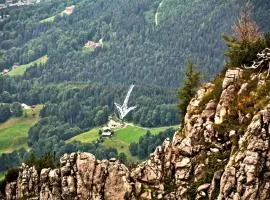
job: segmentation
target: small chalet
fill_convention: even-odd
[[[16,69],[19,65],[19,63],[14,63],[12,67],[12,69]]]
[[[4,69],[3,72],[4,75],[7,75],[9,71],[9,69]]]
[[[101,135],[104,137],[108,137],[112,136],[112,132],[110,128],[108,127],[104,127]]]
[[[22,103],[21,106],[23,109],[30,109],[30,106],[26,105],[28,104]]]
[[[94,49],[99,48],[103,48],[103,45],[101,43],[97,43],[93,41],[88,41],[85,45],[86,48],[93,48]]]
[[[73,4],[72,6],[66,7],[65,11],[63,12],[68,15],[72,14],[73,11],[75,7]]]

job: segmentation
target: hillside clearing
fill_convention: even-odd
[[[49,22],[49,23],[54,22],[54,21],[57,15],[58,16],[63,17],[65,15],[69,15],[73,13],[73,10],[75,6],[73,4],[72,6],[66,7],[66,9],[59,13],[55,15],[44,19],[40,21],[40,23],[44,23]]]
[[[92,129],[88,131],[76,136],[71,138],[72,139],[67,140],[67,142],[78,141],[82,142],[83,143],[89,143],[94,141],[98,139],[99,137],[99,132],[98,134],[99,129],[97,128],[93,128],[95,129]]]
[[[31,126],[33,126],[39,119],[39,113],[42,107],[41,105],[40,105],[33,109],[34,110],[30,109],[24,110],[24,113],[22,117],[12,118],[5,122],[0,124],[0,154],[5,153],[9,153],[13,151],[22,148],[28,149],[27,142],[27,140],[28,132]],[[35,114],[34,116],[31,114]]]
[[[10,76],[16,76],[23,75],[27,69],[31,67],[36,64],[36,65],[45,64],[48,60],[48,56],[46,55],[44,56],[43,56],[27,64],[22,65],[18,65],[17,67],[12,69],[8,74]]]
[[[49,22],[49,23],[54,21],[56,16],[57,15],[53,16],[52,16],[44,19],[40,21],[40,23],[44,23]]]
[[[153,134],[157,134],[169,128],[173,128],[177,129],[178,125],[174,126],[161,127],[153,128],[146,128],[138,126],[133,125],[129,125],[125,127],[117,130],[115,130],[115,134],[111,137],[105,138],[107,137],[104,137],[104,141],[101,146],[116,148],[118,152],[118,153],[122,152],[126,154],[129,161],[134,161],[138,160],[137,158],[132,156],[129,151],[129,144],[133,142],[138,142],[141,136],[144,136],[148,130]],[[98,139],[99,137],[99,128],[95,128],[76,136],[68,140],[67,141],[67,142],[78,141],[84,143],[89,143],[94,141]]]

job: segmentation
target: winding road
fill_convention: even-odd
[[[158,14],[160,7],[161,9],[161,7],[165,0],[162,0],[159,5],[156,12],[155,17],[155,24],[157,27],[158,23],[158,16],[159,12]]]

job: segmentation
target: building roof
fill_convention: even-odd
[[[107,132],[102,132],[102,136],[111,136],[113,134],[109,131],[105,131]]]

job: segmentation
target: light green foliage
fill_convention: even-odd
[[[40,23],[49,23],[54,22],[55,18],[58,16],[63,17],[65,15],[65,11],[63,11],[57,14],[46,18],[42,20],[40,20]]]
[[[56,16],[52,16],[47,18],[46,18],[40,21],[40,23],[53,22],[54,21]]]
[[[44,56],[43,56],[34,61],[31,62],[27,64],[17,66],[16,68],[11,70],[8,74],[10,76],[16,76],[23,75],[27,69],[35,65],[38,65],[46,63],[48,60],[48,56],[46,55]]]
[[[5,173],[4,172],[0,172],[0,181],[2,181],[5,177]]]
[[[24,114],[22,117],[14,118],[12,118],[5,122],[0,124],[0,154],[3,153],[7,153],[22,148],[28,148],[27,143],[28,130],[39,120],[39,112],[42,106],[37,106],[34,110],[35,116],[32,116],[32,111],[31,109],[25,110],[23,111],[27,114],[26,118]]]
[[[106,147],[111,147],[116,148],[118,152],[122,152],[126,154],[129,160],[137,160],[137,158],[131,156],[129,149],[129,144],[133,142],[138,142],[141,136],[144,136],[147,132],[148,129],[152,134],[158,134],[158,133],[167,129],[171,127],[150,128],[146,128],[135,126],[128,126],[115,132],[115,134],[110,138],[106,138],[103,144]],[[175,127],[177,126],[172,126]]]
[[[150,130],[152,134],[158,134],[158,133],[167,129],[171,127],[176,128],[177,126],[164,127],[152,128],[145,128],[137,126],[132,126],[130,125],[128,126],[115,131],[114,135],[112,137],[104,138],[103,137],[104,141],[101,146],[116,148],[119,153],[121,153],[121,152],[126,154],[129,161],[135,161],[138,159],[135,157],[131,156],[130,152],[129,151],[129,144],[133,142],[138,142],[138,141],[142,135],[143,136],[146,134],[147,130]],[[99,137],[99,128],[95,128],[88,131],[86,132],[76,136],[68,140],[67,142],[75,141],[79,141],[83,143],[87,143],[92,142],[98,139]]]
[[[80,134],[76,136],[71,138],[72,139],[67,140],[67,142],[78,141],[82,142],[83,143],[87,143],[95,141],[99,138],[99,129],[97,128],[93,128],[95,129],[92,129],[86,132]]]

